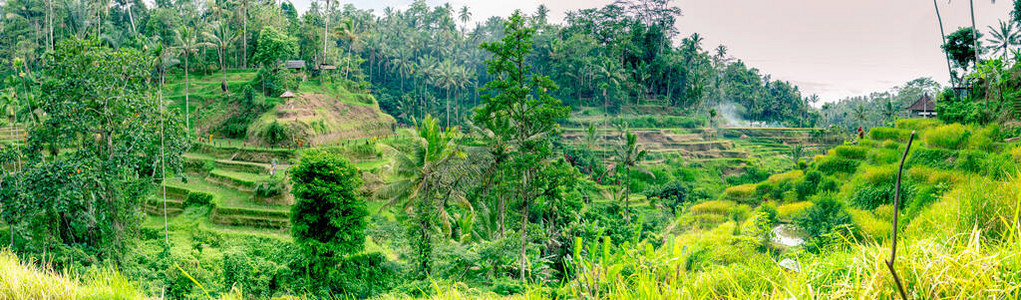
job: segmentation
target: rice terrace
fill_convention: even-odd
[[[672,0],[522,1],[152,0],[0,0],[0,299],[1015,299],[1021,298],[1021,7],[1021,1],[822,1]]]

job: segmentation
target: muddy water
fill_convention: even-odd
[[[789,247],[793,247],[798,246],[804,243],[804,239],[800,236],[792,225],[782,224],[775,227],[771,230],[772,234],[772,241],[778,244]]]

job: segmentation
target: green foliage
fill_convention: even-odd
[[[193,192],[189,192],[184,202],[185,206],[204,206],[209,205],[212,201],[214,195],[202,192],[197,192],[191,191]]]
[[[983,49],[980,42],[976,44],[976,35],[980,40],[983,34],[977,33],[970,27],[962,27],[957,30],[946,37],[946,43],[940,47],[950,56],[956,67],[967,70],[976,58],[976,51],[975,46],[979,44],[979,53]]]
[[[276,68],[277,64],[292,58],[297,51],[296,40],[285,33],[272,26],[265,26],[259,34],[257,45],[253,58],[253,62],[262,66],[272,68]]]
[[[955,97],[952,90],[948,90],[942,95],[941,101],[937,102],[936,109],[938,119],[943,122],[949,124],[955,123],[972,124],[978,123],[980,124],[988,122],[990,117],[985,111],[983,103],[966,97]]]
[[[368,214],[364,200],[359,196],[357,191],[362,182],[359,171],[344,158],[317,151],[305,152],[300,163],[290,170],[291,180],[293,186],[292,193],[296,200],[291,209],[291,233],[296,243],[310,259],[327,262],[358,252],[363,248],[366,223],[365,218]],[[328,271],[329,265],[323,265],[314,267],[313,272],[321,276]]]
[[[815,239],[819,239],[824,235],[832,232],[837,228],[844,225],[853,225],[851,217],[846,210],[843,204],[834,199],[831,194],[822,194],[817,200],[813,201],[813,205],[806,210],[803,214],[794,218],[794,223],[799,227],[804,230],[808,237]]]
[[[844,173],[851,174],[856,171],[860,163],[859,161],[833,156],[824,156],[815,158],[816,168],[825,175],[831,175],[839,173]]]
[[[904,129],[893,128],[885,127],[877,127],[870,129],[869,134],[871,139],[876,140],[891,140],[899,142],[906,142],[908,139],[910,134],[910,130]],[[912,119],[902,119],[905,120],[914,120]]]
[[[162,170],[153,168],[164,157],[168,171],[180,170],[181,155],[187,147],[184,131],[175,114],[162,111],[148,71],[149,61],[144,54],[134,50],[115,50],[101,45],[98,40],[67,39],[59,43],[53,51],[48,53],[42,71],[43,79],[37,110],[48,117],[29,131],[22,170],[7,174],[3,180],[5,193],[0,198],[3,219],[16,222],[25,229],[15,233],[26,237],[25,242],[15,246],[24,252],[56,255],[54,263],[61,265],[66,262],[96,263],[99,257],[118,259],[127,244],[125,237],[137,229],[139,204],[150,196]],[[166,145],[161,149],[161,135]]]
[[[868,152],[868,148],[861,146],[842,145],[837,147],[832,150],[838,157],[855,160],[861,160],[865,159]]]
[[[280,195],[283,191],[285,187],[283,178],[274,176],[267,180],[261,181],[256,183],[256,187],[254,192],[256,196],[266,198],[274,197]]]
[[[260,138],[266,142],[271,145],[279,145],[291,141],[291,130],[287,127],[278,122],[275,120],[267,126],[260,134]]]
[[[931,147],[955,150],[966,148],[968,139],[972,132],[962,124],[951,124],[946,125],[940,126],[932,130],[926,131],[923,137],[926,145]]]

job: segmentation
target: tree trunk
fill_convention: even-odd
[[[523,183],[521,188],[522,200],[524,203],[522,210],[521,223],[521,238],[520,261],[520,279],[523,284],[527,284],[526,274],[527,264],[527,255],[526,251],[528,242],[527,237],[527,231],[528,215],[530,207],[530,203],[528,199],[527,191],[528,181],[528,171],[526,170],[523,175]]]
[[[626,182],[624,198],[625,202],[625,218],[626,224],[630,225],[631,218],[630,213],[629,199],[631,187],[630,186],[631,179],[630,172],[630,167],[626,167],[625,170]]]
[[[329,6],[330,0],[325,0],[324,19],[324,23],[323,46],[323,60],[321,64],[326,64],[327,58],[328,33],[329,13]]]
[[[946,40],[944,28],[939,10],[937,1],[933,0],[937,18],[939,23],[941,36],[944,44],[946,44]],[[944,52],[947,63],[948,70],[952,86],[956,86],[956,79],[954,78],[949,55],[945,50]]]
[[[979,42],[977,38],[977,33],[978,35],[977,29],[975,24],[974,5],[974,0],[970,0],[971,21],[972,25],[972,30],[974,46],[974,51],[973,70],[977,70],[977,62],[979,59]]]
[[[242,37],[243,43],[242,68],[246,69],[248,68],[247,57],[247,23],[248,19],[247,4],[247,0],[243,1],[243,35]]]
[[[190,119],[190,89],[189,66],[189,58],[190,54],[189,49],[185,49],[185,66],[186,88],[186,127],[189,136],[191,134]]]

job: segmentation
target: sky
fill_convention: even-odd
[[[683,15],[676,23],[682,37],[697,32],[705,38],[704,47],[710,50],[721,44],[726,45],[730,54],[777,80],[788,81],[799,86],[805,95],[816,94],[825,102],[887,90],[919,77],[930,77],[947,86],[949,80],[945,57],[939,47],[942,42],[933,2],[925,0],[866,0],[844,1],[794,0],[672,0],[672,4],[681,8]],[[612,0],[453,0],[449,1],[427,0],[432,6],[448,2],[457,9],[467,5],[477,23],[491,16],[509,16],[516,8],[531,13],[542,3],[550,9],[550,21],[559,22],[567,11],[608,5]],[[982,32],[988,32],[988,26],[1008,18],[1013,1],[974,0],[976,23]],[[962,26],[970,26],[969,0],[937,0],[947,34]],[[375,10],[379,14],[384,7],[406,8],[413,0],[340,0],[342,4],[353,4],[358,8]],[[313,0],[291,0],[303,12]]]

